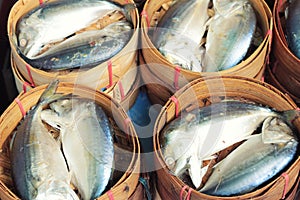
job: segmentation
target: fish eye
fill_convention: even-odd
[[[171,169],[173,169],[175,166],[175,159],[173,157],[169,156],[165,157],[165,162],[167,166]]]
[[[23,39],[20,39],[20,45],[19,43],[20,47],[25,47],[27,44],[27,40],[25,38],[21,38]]]

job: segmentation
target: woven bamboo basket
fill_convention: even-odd
[[[112,87],[106,88],[103,92],[109,95],[115,99],[117,101],[127,110],[132,106],[138,94],[138,88],[140,84],[141,80],[140,74],[137,72],[138,68],[132,68],[117,81]],[[13,74],[15,81],[16,86],[19,93],[23,92],[25,93],[34,87],[34,85],[28,83],[25,79],[20,73],[13,60],[11,60],[11,65]]]
[[[232,197],[219,197],[207,195],[194,190],[193,186],[189,186],[177,177],[171,174],[163,159],[160,140],[160,132],[167,123],[174,119],[176,115],[183,111],[188,111],[227,99],[232,99],[244,101],[250,101],[280,110],[296,109],[296,105],[290,97],[285,95],[280,91],[274,87],[266,83],[257,80],[244,77],[232,76],[223,76],[219,77],[210,77],[197,79],[181,89],[173,95],[173,100],[169,100],[162,109],[157,119],[154,129],[154,134],[153,138],[157,170],[157,185],[160,196],[164,199],[184,199],[187,197],[191,199],[229,199],[227,200],[240,199],[271,200],[284,198],[293,199],[297,189],[299,180],[300,158],[299,156],[289,165],[283,173],[286,178],[280,175],[266,185],[246,194]],[[299,132],[300,128],[300,120],[299,118],[293,122]]]
[[[106,192],[96,199],[111,199],[112,196],[116,199],[128,199],[133,194],[136,189],[140,175],[140,148],[137,136],[133,126],[121,105],[105,93],[97,92],[86,87],[76,85],[69,83],[60,83],[56,92],[65,94],[72,93],[80,97],[95,100],[96,103],[101,106],[108,116],[113,125],[115,132],[114,138],[115,152],[115,169],[113,175],[113,186]],[[26,112],[35,105],[46,86],[44,85],[32,89],[28,92],[19,94],[16,99],[3,113],[0,118],[0,144],[1,148],[0,159],[0,165],[1,169],[0,176],[0,199],[7,200],[20,199],[15,192],[11,176],[11,166],[9,156],[9,143],[13,132],[23,118],[22,109]]]
[[[138,28],[139,20],[137,8],[131,13],[134,29],[132,37],[123,49],[109,60],[98,65],[97,66],[87,70],[66,70],[53,72],[37,69],[32,67],[21,58],[17,51],[14,40],[16,25],[19,19],[26,13],[36,7],[40,6],[41,1],[35,0],[20,0],[15,3],[10,12],[8,19],[7,28],[11,49],[12,58],[21,75],[24,77],[27,82],[36,86],[48,83],[55,78],[56,78],[63,82],[70,82],[87,86],[94,89],[99,89],[112,87],[114,84],[121,77],[130,69],[136,67],[136,51],[138,43],[139,30]],[[133,0],[113,0],[113,1],[122,5],[128,3],[134,3]],[[46,1],[51,3],[52,0]],[[130,79],[129,82],[135,79]]]
[[[141,20],[141,33],[142,53],[146,64],[147,64],[152,76],[161,80],[169,87],[173,88],[173,92],[179,88],[184,86],[187,82],[201,77],[221,75],[236,75],[253,78],[260,79],[270,52],[271,34],[270,34],[273,28],[272,21],[272,14],[266,2],[262,0],[257,1],[255,0],[251,0],[251,4],[253,5],[258,20],[258,25],[261,29],[264,36],[264,39],[252,54],[239,64],[229,69],[218,72],[206,72],[200,73],[182,69],[179,70],[176,66],[172,64],[156,49],[148,34],[149,30],[157,25],[156,24],[168,9],[168,4],[173,0],[153,1],[148,0],[145,4]],[[176,75],[178,78],[175,79]]]
[[[289,92],[295,101],[298,101],[300,97],[299,87],[300,85],[300,68],[299,70],[300,63],[300,59],[293,54],[288,47],[285,35],[285,22],[284,13],[287,6],[287,0],[276,0],[273,11],[274,29],[274,36],[271,53],[274,58],[270,66],[272,69],[273,74],[281,85]]]

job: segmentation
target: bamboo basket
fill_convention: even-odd
[[[290,50],[287,45],[287,42],[285,36],[285,24],[284,13],[287,6],[287,0],[276,0],[273,11],[274,29],[274,36],[271,54],[274,58],[270,66],[274,76],[285,90],[289,92],[295,101],[298,101],[300,97],[299,87],[300,85],[300,68],[299,70],[300,63],[300,59],[295,56]]]
[[[136,67],[136,61],[137,58],[136,51],[138,43],[139,28],[138,30],[139,18],[137,9],[130,13],[133,21],[134,29],[132,37],[123,49],[109,60],[98,65],[97,66],[87,70],[65,70],[57,72],[53,71],[53,72],[37,69],[32,67],[21,58],[17,51],[15,44],[15,35],[14,30],[16,30],[16,25],[19,19],[26,13],[34,8],[39,6],[42,1],[34,0],[19,0],[14,5],[9,13],[7,29],[11,48],[12,60],[14,61],[15,65],[19,72],[27,82],[36,86],[49,83],[55,78],[56,78],[63,82],[69,82],[87,86],[88,87],[99,90],[103,88],[107,88],[111,87],[130,69]],[[133,0],[113,0],[113,1],[122,5],[129,3],[134,3]],[[55,0],[49,0],[48,3]],[[132,78],[129,82],[134,80]]]
[[[137,187],[140,174],[140,145],[135,131],[133,126],[123,108],[113,99],[106,94],[100,92],[96,92],[86,87],[76,85],[69,83],[60,83],[56,92],[65,94],[72,93],[83,98],[94,99],[96,103],[100,105],[107,114],[113,124],[115,131],[114,139],[115,153],[115,165],[113,186],[98,198],[96,199],[111,199],[112,197],[116,199],[128,199],[133,194]],[[22,93],[17,96],[16,101],[12,102],[10,106],[3,113],[0,118],[0,147],[1,145],[0,162],[1,171],[0,176],[0,199],[7,200],[20,199],[15,192],[11,176],[11,166],[9,156],[9,143],[13,132],[23,117],[21,110],[23,109],[26,112],[35,105],[46,86],[44,85],[32,89],[26,93]]]
[[[221,75],[235,75],[259,79],[261,79],[270,50],[271,38],[271,33],[273,28],[272,19],[272,14],[268,6],[264,0],[251,0],[251,4],[253,5],[257,17],[258,25],[262,30],[264,37],[263,41],[252,54],[239,64],[229,69],[218,72],[204,72],[200,73],[182,69],[178,70],[175,65],[171,64],[155,47],[148,34],[151,28],[155,27],[156,24],[168,9],[168,4],[173,0],[153,1],[148,0],[145,4],[141,20],[141,35],[142,53],[146,64],[148,65],[149,71],[144,72],[147,73],[151,72],[152,76],[162,81],[175,92],[179,88],[183,87],[188,82],[201,77]],[[173,78],[177,76],[179,77],[177,79]]]
[[[266,83],[257,80],[244,77],[232,76],[225,76],[217,77],[213,77],[201,78],[194,81],[182,88],[172,96],[176,101],[170,99],[161,110],[156,122],[154,129],[154,134],[153,138],[154,148],[156,154],[155,158],[155,162],[157,169],[157,188],[162,199],[183,199],[187,197],[191,199],[222,199],[226,200],[241,199],[268,200],[280,199],[286,197],[293,200],[298,187],[300,163],[300,157],[298,156],[295,161],[288,166],[284,172],[285,176],[289,178],[288,183],[286,178],[280,175],[266,185],[246,194],[232,197],[219,197],[207,195],[196,191],[190,186],[186,186],[186,183],[171,174],[163,159],[160,140],[160,132],[165,125],[175,118],[176,114],[184,111],[188,111],[227,99],[232,99],[244,101],[250,101],[280,110],[296,109],[296,105],[290,97],[285,95],[274,87]],[[293,123],[300,132],[300,119],[298,118]]]
[[[140,84],[141,80],[140,74],[137,72],[138,70],[137,68],[133,68],[128,71],[112,86],[108,88],[106,88],[103,92],[107,94],[112,97],[119,103],[127,110],[132,106],[138,94],[138,88]],[[15,64],[14,60],[11,59],[11,65],[13,74],[15,81],[16,86],[19,93],[23,92],[25,93],[34,87],[32,84],[28,83],[20,73],[18,69]]]

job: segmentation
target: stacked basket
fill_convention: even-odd
[[[117,147],[115,151],[115,166],[114,177],[119,177],[114,181],[114,185],[104,194],[96,199],[111,199],[112,197],[118,199],[128,199],[131,195],[140,196],[140,194],[134,194],[137,187],[140,174],[140,147],[136,133],[132,124],[128,119],[127,115],[120,104],[106,94],[100,92],[96,92],[86,87],[76,85],[69,83],[60,83],[56,92],[67,94],[71,93],[79,97],[93,100],[103,108],[114,125],[115,134],[114,145]],[[14,130],[30,108],[35,106],[41,94],[45,89],[45,85],[34,88],[26,93],[21,93],[11,105],[5,111],[0,118],[1,140],[0,138],[1,148],[1,161],[0,192],[1,199],[19,199],[15,192],[11,178],[11,166],[9,156],[9,146]],[[139,189],[137,193],[141,193]]]
[[[141,23],[142,30],[141,31],[141,44],[142,42],[141,58],[146,65],[141,72],[143,78],[146,83],[158,83],[154,86],[151,84],[147,86],[150,94],[156,96],[160,96],[160,94],[171,94],[188,83],[188,82],[197,78],[215,75],[237,75],[251,78],[260,79],[262,78],[269,53],[271,40],[272,24],[272,14],[268,6],[264,0],[255,1],[253,0],[250,1],[256,13],[258,25],[261,30],[264,37],[263,40],[253,53],[240,63],[237,65],[229,69],[217,72],[206,72],[200,73],[182,69],[168,61],[155,47],[150,38],[149,33],[151,30],[169,8],[169,5],[174,1],[167,0],[162,1],[146,1],[142,14]],[[170,95],[164,95],[164,97],[154,103],[166,102],[169,96]]]
[[[87,70],[74,70],[50,71],[46,71],[32,67],[18,54],[18,51],[14,40],[15,36],[14,30],[16,30],[16,26],[19,19],[26,13],[34,8],[42,5],[43,1],[31,0],[26,1],[17,1],[11,10],[8,20],[8,33],[11,49],[11,63],[17,88],[19,92],[29,90],[30,88],[51,82],[55,78],[59,79],[62,82],[70,82],[75,84],[84,85],[96,90],[101,90],[105,89],[107,93],[114,95],[113,90],[119,80],[129,71],[131,71],[129,76],[126,82],[122,81],[117,85],[122,85],[122,95],[125,96],[130,95],[131,89],[139,79],[136,68],[137,54],[136,50],[138,41],[139,28],[138,30],[139,20],[137,8],[131,13],[131,17],[134,28],[133,34],[129,41],[123,49],[109,60],[98,65],[97,66]],[[117,0],[113,2],[123,5],[130,3],[135,3],[132,1],[127,1]],[[104,19],[104,23],[110,23],[109,19]],[[51,0],[46,2],[53,2]],[[135,74],[131,72],[136,72]]]
[[[291,96],[298,105],[300,104],[300,95],[299,90],[300,82],[300,78],[299,74],[300,74],[299,68],[300,64],[300,59],[295,56],[288,47],[287,42],[285,35],[285,11],[289,1],[283,0],[276,0],[273,11],[274,29],[274,36],[272,46],[270,67],[268,69],[268,81],[272,84]]]

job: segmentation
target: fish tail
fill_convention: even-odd
[[[124,10],[125,18],[130,22],[132,22],[131,14],[131,10],[132,12],[135,8],[136,10],[136,5],[133,3],[127,3],[129,4],[124,5]]]
[[[56,92],[58,85],[59,81],[57,78],[50,83],[49,84],[45,90],[42,94],[39,100],[38,104],[47,104],[54,101],[59,99],[65,96],[67,96]]]
[[[294,126],[292,125],[295,120],[300,117],[300,110],[296,109],[292,110],[282,111],[282,113],[281,113],[285,121],[292,127]]]

